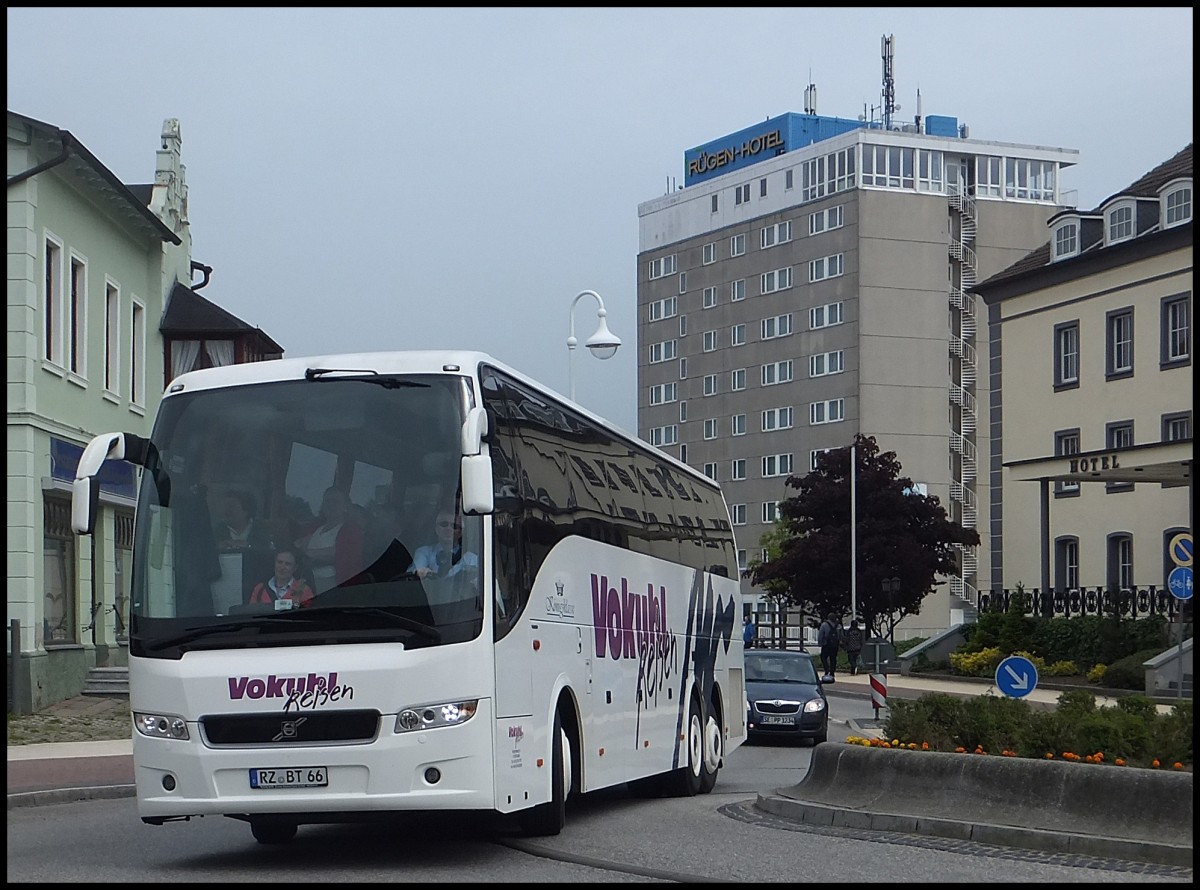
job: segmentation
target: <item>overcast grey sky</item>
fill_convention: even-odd
[[[151,182],[163,119],[180,119],[195,259],[215,269],[204,295],[276,339],[291,356],[343,351],[459,346],[484,351],[566,393],[570,302],[583,288],[599,291],[623,346],[609,362],[576,350],[578,401],[629,430],[636,430],[636,264],[639,203],[663,195],[671,178],[682,184],[685,150],[784,112],[803,112],[805,85],[817,84],[819,114],[849,118],[881,103],[880,37],[893,34],[897,119],[911,121],[919,87],[923,113],[957,117],[974,138],[1078,149],[1081,162],[1063,175],[1082,207],[1094,207],[1193,140],[1193,12],[1191,8],[610,8],[223,9],[7,8],[8,109],[69,130],[124,182]],[[583,341],[595,328],[595,302],[585,298],[575,312],[575,334]]]

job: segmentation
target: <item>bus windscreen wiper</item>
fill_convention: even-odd
[[[404,387],[427,388],[427,383],[399,379],[395,376],[383,375],[377,371],[370,369],[312,368],[306,368],[305,373],[305,379],[309,381],[334,380],[341,380],[359,381],[377,384],[386,388],[400,388]]]
[[[287,620],[299,621],[303,620],[312,621],[334,616],[343,617],[361,616],[365,618],[384,618],[393,626],[401,627],[436,642],[441,642],[441,633],[437,628],[380,607],[330,606],[316,606],[294,611]]]
[[[207,636],[223,633],[252,629],[258,632],[267,626],[282,623],[287,623],[292,619],[270,616],[261,616],[257,620],[241,622],[225,622],[194,628],[184,633],[161,640],[147,641],[144,645],[147,650],[158,650],[170,648],[192,642]]]

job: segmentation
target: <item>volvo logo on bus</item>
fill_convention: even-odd
[[[301,717],[295,720],[286,720],[281,722],[281,731],[271,740],[275,742],[286,740],[293,740],[299,737],[299,727],[308,719],[305,717]]]

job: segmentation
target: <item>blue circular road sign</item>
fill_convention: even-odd
[[[1193,569],[1186,567],[1176,567],[1168,574],[1168,586],[1173,596],[1180,600],[1191,600],[1193,595]]]
[[[1031,693],[1037,684],[1038,676],[1036,666],[1028,659],[1022,656],[1013,655],[1002,660],[996,669],[995,680],[997,686],[1003,694],[1016,698],[1021,698]]]

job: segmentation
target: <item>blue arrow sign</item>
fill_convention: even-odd
[[[1016,698],[1021,698],[1031,693],[1037,684],[1038,676],[1036,666],[1028,659],[1022,656],[1013,655],[1006,658],[998,665],[995,676],[995,681],[997,686],[1003,694]]]
[[[1193,595],[1193,569],[1185,567],[1176,567],[1168,574],[1168,586],[1173,596],[1180,600],[1190,600]]]

